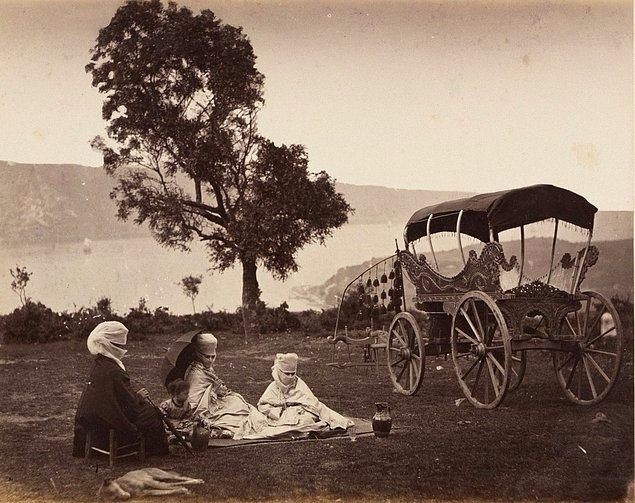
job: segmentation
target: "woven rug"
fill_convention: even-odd
[[[314,432],[296,437],[294,436],[287,436],[280,438],[254,439],[243,439],[239,440],[218,438],[210,439],[208,444],[208,448],[216,448],[239,447],[248,445],[272,443],[294,442],[301,441],[316,441],[329,439],[348,438],[347,431],[340,429],[336,429],[325,432]],[[373,434],[372,423],[370,421],[359,418],[352,418],[356,426],[356,436],[363,436]]]

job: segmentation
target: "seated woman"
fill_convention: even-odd
[[[122,323],[115,321],[101,322],[90,334],[87,340],[87,346],[90,353],[96,356],[86,385],[80,399],[75,418],[73,456],[84,457],[85,441],[88,430],[93,429],[96,444],[107,446],[108,429],[115,429],[126,440],[134,440],[139,432],[145,436],[147,454],[163,455],[168,453],[168,442],[158,412],[143,398],[147,396],[147,391],[143,388],[137,392],[133,391],[128,374],[121,360],[126,352],[121,346],[126,345],[128,330]]]
[[[297,370],[298,356],[294,352],[285,354],[277,354],[272,369],[273,382],[268,386],[258,402],[258,409],[268,417],[271,426],[297,428],[301,431],[320,431],[324,429],[334,429],[339,428],[346,429],[354,424],[353,421],[332,410],[318,400],[303,380],[296,375]],[[301,428],[306,426],[310,428]]]
[[[216,357],[217,339],[212,333],[203,333],[197,335],[193,341],[194,347],[194,359],[185,373],[185,380],[191,385],[188,400],[195,415],[204,419],[209,427],[222,430],[225,436],[239,439],[247,435],[256,433],[266,427],[268,421],[254,406],[246,402],[241,395],[228,389],[215,373],[212,365]]]

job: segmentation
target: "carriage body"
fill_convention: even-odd
[[[552,350],[555,373],[566,396],[574,402],[586,405],[596,403],[606,397],[616,380],[621,363],[622,331],[617,313],[609,301],[596,292],[581,292],[580,287],[588,271],[598,260],[598,249],[590,245],[596,208],[578,194],[550,185],[536,185],[513,190],[484,194],[434,205],[415,212],[406,225],[404,232],[405,249],[388,258],[393,279],[389,307],[395,312],[387,330],[373,330],[373,308],[380,316],[377,295],[368,295],[378,281],[364,283],[362,274],[347,286],[357,285],[360,304],[370,303],[371,325],[367,338],[356,338],[336,331],[330,342],[373,342],[372,348],[385,347],[390,375],[396,390],[407,395],[415,394],[420,388],[424,372],[426,355],[451,354],[460,385],[467,399],[478,408],[494,408],[501,403],[506,393],[518,388],[524,375],[528,350]],[[549,267],[545,275],[535,280],[525,275],[525,226],[547,220],[555,222]],[[458,274],[448,277],[440,272],[430,236],[441,232],[455,234],[463,266]],[[586,245],[572,256],[567,252],[556,262],[555,245],[561,221],[588,232]],[[499,233],[516,228],[520,233],[520,257],[505,255]],[[484,244],[479,254],[473,249],[465,255],[461,238],[467,234]],[[415,252],[414,241],[429,239],[430,255]],[[410,302],[406,300],[404,278],[415,290]],[[375,273],[382,264],[375,264]]]

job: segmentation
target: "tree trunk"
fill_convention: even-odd
[[[252,336],[259,335],[259,329],[257,317],[257,307],[260,296],[260,292],[256,272],[257,270],[255,261],[249,258],[243,258],[241,261],[243,269],[242,309],[245,338]]]

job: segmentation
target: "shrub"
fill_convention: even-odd
[[[239,334],[243,332],[243,323],[241,311],[230,313],[225,311],[215,312],[208,310],[201,313],[182,317],[191,328],[199,328],[212,331],[231,331],[232,333]]]
[[[289,312],[287,303],[283,302],[278,308],[267,308],[265,303],[260,301],[257,308],[258,321],[261,333],[265,334],[270,333],[276,333],[297,330],[301,327],[297,314]]]
[[[633,324],[634,306],[628,295],[623,297],[618,294],[612,296],[610,300],[618,313],[621,322],[626,334],[632,333]]]
[[[70,332],[64,323],[63,316],[55,313],[49,308],[38,302],[27,301],[24,305],[4,317],[2,325],[5,343],[28,343],[47,342],[67,338],[70,336]]]

